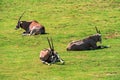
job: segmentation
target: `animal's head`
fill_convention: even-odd
[[[97,34],[95,34],[96,38],[97,41],[101,43],[102,43],[102,39],[100,29],[99,31],[97,27],[95,27],[96,29]]]
[[[16,28],[16,30],[20,28],[21,23],[22,25],[22,21],[20,21],[20,20],[24,14],[26,12],[22,12],[24,13],[19,17],[15,30]]]
[[[54,47],[52,38],[49,39],[47,38],[50,49],[51,59],[52,63],[59,62],[64,63],[64,62],[59,56],[57,53],[57,52],[54,51]]]
[[[60,62],[60,58],[58,54],[57,53],[53,53],[55,54],[50,57],[51,61],[51,63]]]
[[[101,34],[94,34],[96,35],[92,35],[94,36],[93,39],[97,42],[103,43],[102,42]]]

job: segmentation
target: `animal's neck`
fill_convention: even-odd
[[[51,55],[54,55],[54,51],[52,49],[51,51]]]
[[[92,38],[97,44],[97,36],[93,36],[95,35],[91,36],[91,40]]]
[[[20,26],[21,26],[21,29],[22,27],[25,31],[29,31],[29,24],[30,26],[31,22],[24,21],[20,21],[22,22]]]

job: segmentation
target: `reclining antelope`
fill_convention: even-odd
[[[15,29],[16,29],[16,30],[20,28],[20,27],[26,31],[22,33],[24,34],[22,35],[32,35],[45,34],[45,27],[36,21],[35,20],[31,21],[20,21],[25,12],[19,17],[18,22]]]
[[[62,62],[60,63],[64,64],[64,61],[60,58],[58,54],[54,49],[52,38],[50,39],[47,38],[48,42],[50,48],[45,49],[41,51],[40,52],[40,56],[39,56],[41,61],[43,61],[41,62],[48,65],[53,64],[57,62]]]
[[[98,28],[96,27],[95,26],[97,34],[90,36],[82,40],[72,41],[72,42],[68,44],[67,49],[67,51],[76,51],[87,50],[91,50],[103,48],[107,48],[107,46],[97,46],[97,42],[103,43],[102,42],[101,34],[100,30],[96,29]]]

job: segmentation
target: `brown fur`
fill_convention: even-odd
[[[86,38],[82,40],[72,41],[72,42],[68,44],[67,49],[69,51],[73,51],[71,50],[75,51],[84,50],[96,49],[100,47],[98,45],[97,47],[97,42],[101,42],[101,35],[99,34],[95,34],[97,35],[93,35]]]
[[[51,56],[50,49],[45,49],[41,51],[40,52],[40,57],[39,55],[40,58],[46,60],[44,61],[48,61],[49,56]]]
[[[25,30],[24,34],[25,33],[32,35],[43,34],[45,33],[45,29],[44,26],[43,26],[39,23],[36,21],[19,21],[16,27],[17,28],[19,28],[19,24],[21,28]]]
[[[59,56],[55,50],[54,52],[54,48],[52,38],[51,39],[47,38],[48,42],[50,48],[42,50],[41,52],[40,50],[40,57],[39,55],[41,62],[42,60],[42,63],[50,65],[52,63],[61,62],[63,65],[64,62]]]
[[[31,35],[44,34],[45,34],[45,27],[36,21],[35,20],[31,21],[20,21],[20,20],[24,14],[26,12],[22,12],[24,13],[19,17],[18,22],[16,26],[16,30],[20,28],[20,27],[26,31],[22,33],[24,34],[22,35],[27,35],[27,34]]]

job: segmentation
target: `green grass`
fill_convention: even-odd
[[[0,80],[119,80],[120,78],[120,42],[120,1],[118,0],[0,0]],[[85,37],[96,33],[96,32],[94,28],[96,26],[101,30],[103,41],[103,45],[109,45],[112,47],[106,49],[87,51],[79,51],[75,52],[75,51],[68,52],[66,51],[66,47],[70,41],[75,40],[81,39],[85,38]],[[20,29],[16,31],[14,29],[16,25],[17,21],[19,17],[25,10],[26,12],[25,14],[22,18],[22,20],[36,20],[38,21],[46,27],[46,32],[49,33],[45,35],[29,36],[23,36],[21,35],[24,30]],[[51,66],[44,65],[40,62],[39,57],[39,52],[43,49],[48,47],[48,43],[47,42],[46,37],[52,37],[54,41],[55,48],[56,50],[65,61],[65,65],[60,65],[59,63],[51,65]]]

